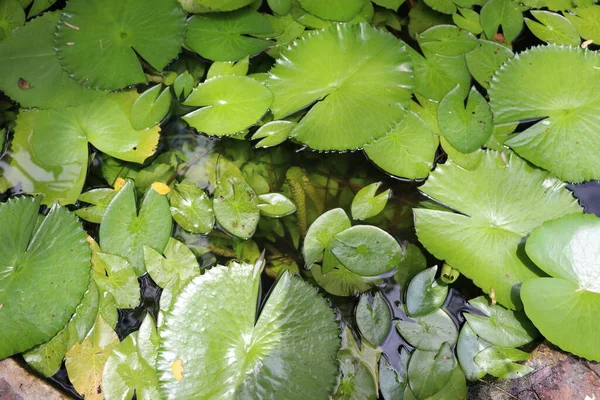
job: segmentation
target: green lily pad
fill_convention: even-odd
[[[245,8],[232,12],[195,15],[188,22],[188,28],[185,41],[186,45],[204,58],[215,61],[237,61],[249,56],[253,56],[261,52],[271,45],[271,41],[259,37],[274,33],[269,21],[264,15],[249,8]]]
[[[172,223],[168,202],[165,196],[158,193],[151,187],[145,195],[138,212],[136,205],[136,201],[133,183],[129,181],[120,190],[110,203],[100,225],[100,246],[104,252],[121,256],[129,261],[137,274],[141,275],[145,272],[143,247],[147,246],[161,252],[166,248],[171,233]]]
[[[538,333],[532,323],[528,320],[523,312],[517,312],[506,309],[499,305],[492,304],[490,300],[485,297],[481,296],[469,301],[469,304],[484,314],[486,316],[481,316],[469,313],[464,313],[464,316],[473,332],[486,341],[494,345],[501,347],[519,347],[529,343],[538,337]]]
[[[323,260],[324,251],[329,250],[333,237],[340,232],[351,227],[351,223],[347,215],[344,210],[339,208],[328,211],[319,216],[311,225],[308,230],[304,241],[303,254],[306,268],[309,268],[316,262]]]
[[[452,14],[452,19],[455,25],[460,28],[468,31],[476,35],[478,35],[483,32],[480,22],[480,15],[475,11],[471,9],[467,8],[459,8],[457,13]]]
[[[50,7],[58,1],[59,0],[33,0],[31,7],[28,12],[28,18],[31,18],[41,13]],[[21,3],[23,3],[22,0]]]
[[[292,0],[267,0],[267,3],[271,9],[275,13],[281,15],[287,15],[289,12],[292,5]]]
[[[461,213],[457,214],[447,210],[414,209],[415,227],[420,242],[438,259],[443,259],[454,268],[469,278],[487,294],[493,287],[498,302],[511,309],[520,308],[519,287],[521,282],[537,277],[542,273],[531,263],[521,256],[521,241],[527,234],[547,220],[582,211],[563,183],[544,172],[530,166],[516,156],[492,151],[487,151],[478,167],[472,171],[465,170],[450,162],[437,167],[421,190],[436,201]]]
[[[23,26],[25,23],[25,16],[24,7],[20,4],[18,0],[4,0],[0,5],[0,41],[11,36],[13,29]]]
[[[366,186],[359,190],[352,201],[351,210],[353,219],[358,220],[366,219],[377,215],[382,212],[386,205],[391,193],[389,189],[376,196],[376,192],[383,182],[377,182]]]
[[[237,396],[256,398],[262,393],[277,393],[278,397],[287,399],[326,398],[335,385],[338,372],[335,356],[339,346],[339,330],[333,311],[310,284],[284,273],[272,291],[257,319],[257,309],[261,267],[234,263],[228,267],[216,266],[195,279],[184,288],[167,314],[162,328],[157,367],[162,397],[175,398],[206,398],[210,397],[233,398]]]
[[[461,367],[464,372],[467,379],[471,381],[476,381],[484,377],[488,373],[476,363],[474,359],[479,352],[487,348],[492,346],[492,344],[478,337],[467,323],[462,326],[458,339],[456,349],[457,357]]]
[[[600,273],[598,269],[600,228],[600,219],[593,215],[572,215],[548,222],[533,231],[526,244],[527,254],[536,264],[552,277],[533,279],[523,283],[522,296],[527,315],[544,336],[550,341],[565,350],[582,357],[596,361],[600,360],[600,345],[598,335],[594,334],[600,327],[600,323],[596,313],[600,303]]]
[[[162,85],[157,85],[142,93],[135,101],[132,106],[131,113],[131,124],[134,129],[139,130],[150,128],[160,123],[165,117],[170,109],[172,96],[169,87],[165,88],[162,92],[160,92]]]
[[[438,122],[441,133],[448,142],[455,148],[463,153],[471,153],[477,150],[487,142],[493,131],[492,113],[486,100],[474,87],[470,90],[467,102],[465,108],[463,90],[458,86],[445,95],[439,105],[438,112]]]
[[[458,336],[458,329],[447,313],[440,308],[435,311],[421,317],[411,317],[414,321],[409,320],[403,321],[396,321],[396,326],[402,337],[411,345],[421,350],[432,351],[436,351],[444,342],[452,346],[456,343]]]
[[[440,348],[433,351],[415,350],[411,356],[408,367],[408,376],[410,389],[417,399],[424,399],[436,394],[444,388],[449,381],[457,363],[456,359],[448,343],[443,343]]]
[[[403,255],[402,260],[394,276],[394,280],[401,286],[402,290],[406,290],[409,283],[417,274],[427,268],[427,261],[422,251],[415,244],[404,242],[401,247]]]
[[[259,204],[257,205],[262,215],[274,218],[279,218],[294,213],[296,210],[296,205],[287,197],[280,193],[269,193],[258,196]]]
[[[326,2],[318,0],[297,0],[303,9],[312,14],[322,19],[345,22],[352,20],[359,12],[362,8],[364,4],[362,0],[330,0]]]
[[[94,252],[92,256],[92,276],[98,287],[101,291],[111,293],[115,299],[115,303],[118,308],[132,308],[137,307],[140,303],[140,289],[136,273],[129,262],[125,259],[115,255],[99,252]]]
[[[406,1],[404,0],[372,0],[373,3],[382,7],[384,7],[392,10],[395,11]]]
[[[158,252],[150,247],[144,246],[144,258],[147,271],[152,278],[154,282],[164,289],[172,279],[178,279],[183,282],[187,282],[196,276],[200,274],[200,268],[195,255],[187,246],[174,238],[170,238],[168,243],[164,251],[164,257]]]
[[[409,12],[409,20],[408,29],[410,37],[416,41],[417,35],[425,31],[431,27],[442,24],[451,24],[452,20],[450,16],[436,11],[431,8],[424,2],[416,2],[416,4]]]
[[[495,123],[517,122],[522,120],[543,119],[531,127],[505,142],[521,156],[536,165],[550,171],[563,180],[574,182],[600,178],[600,167],[596,161],[600,146],[600,118],[596,112],[600,104],[600,100],[595,94],[600,87],[600,55],[595,52],[574,48],[551,45],[537,47],[522,53],[518,57],[507,62],[495,75],[489,94]],[[579,71],[576,77],[570,72],[574,70]]]
[[[32,20],[23,27],[14,31],[11,37],[5,38],[0,43],[0,90],[24,107],[59,108],[87,103],[105,95],[106,92],[89,89],[81,86],[64,71],[59,63],[54,50],[53,34],[60,16],[59,12],[51,12]],[[7,8],[14,0],[2,2]]]
[[[295,45],[284,51],[271,71],[267,85],[273,93],[274,99],[271,109],[276,120],[280,119],[316,103],[292,130],[291,137],[316,150],[337,150],[356,149],[385,135],[403,116],[402,109],[409,105],[412,87],[412,74],[405,45],[390,34],[363,24],[355,25],[335,25],[325,30],[315,32],[297,41]],[[367,108],[372,111],[367,114],[360,112]]]
[[[378,291],[374,296],[367,294],[362,294],[355,310],[356,322],[362,336],[375,347],[381,345],[384,341],[391,327],[391,320],[392,316],[388,304]]]
[[[114,399],[131,399],[135,393],[137,399],[144,400],[153,400],[159,398],[158,381],[155,368],[159,339],[152,317],[148,314],[144,319],[138,331],[131,334],[115,347],[105,363],[101,386],[103,397]]]
[[[81,301],[88,284],[90,267],[90,250],[85,240],[86,236],[77,218],[66,209],[54,204],[41,223],[37,224],[40,198],[22,197],[0,204],[0,305],[0,338],[0,359],[22,352],[50,339],[69,321],[77,306]]]
[[[354,296],[372,289],[377,283],[377,281],[367,281],[361,276],[350,271],[340,264],[331,268],[327,272],[323,272],[324,268],[318,264],[313,264],[311,268],[312,276],[320,287],[327,292],[334,295],[343,297]]]
[[[514,56],[513,52],[505,46],[491,41],[479,40],[479,46],[472,51],[466,54],[465,57],[468,69],[478,83],[482,85],[484,88],[489,89],[494,73],[500,68],[503,63]]]
[[[427,176],[432,168],[437,147],[437,140],[425,122],[413,112],[407,111],[403,119],[389,131],[387,135],[364,146],[364,152],[371,161],[386,172],[393,175],[411,179],[421,179]]]
[[[220,62],[218,61],[213,63],[210,67],[207,73],[206,80],[210,79],[214,77],[226,75],[245,76],[248,74],[249,64],[249,58],[247,55],[246,57],[237,62],[229,61]]]
[[[194,89],[190,96],[185,100],[184,105],[193,106],[201,108],[183,116],[183,119],[200,132],[216,136],[230,135],[241,131],[257,123],[270,107],[273,97],[270,91],[262,84],[251,78],[240,76],[220,76],[204,82]]]
[[[521,361],[526,360],[530,357],[529,353],[517,349],[496,347],[492,346],[481,350],[475,357],[475,363],[483,370],[487,373],[496,377],[504,379],[514,379],[523,377],[533,371],[534,369],[528,366],[514,363],[514,361]]]
[[[187,70],[181,74],[177,77],[173,83],[173,90],[177,98],[184,97],[188,97],[192,91],[195,83],[194,78]]]
[[[587,40],[592,40],[596,43],[600,43],[600,6],[594,4],[593,6],[591,1],[590,4],[582,4],[581,6],[563,14],[576,28],[580,36]]]
[[[215,12],[230,11],[238,9],[246,6],[252,3],[255,0],[192,0],[199,6],[205,9],[200,12]]]
[[[581,43],[581,39],[576,27],[566,18],[559,14],[547,11],[537,10],[532,10],[531,13],[539,22],[526,18],[525,22],[530,31],[539,39],[551,44],[571,46],[577,46]]]
[[[502,32],[507,43],[511,43],[521,32],[523,25],[523,15],[516,1],[510,0],[490,0],[484,4],[480,12],[480,21],[485,34],[488,39],[492,40],[498,31],[502,26]]]
[[[215,222],[215,218],[213,208],[213,203],[206,193],[195,184],[193,182],[184,180],[180,183],[176,184],[174,189],[169,194],[170,211],[172,216],[176,223],[189,232],[205,234],[212,230]]]
[[[185,14],[176,0],[132,0],[125,3],[119,0],[71,0],[65,8],[58,26],[55,41],[59,60],[64,69],[76,80],[91,88],[111,90],[120,89],[132,84],[146,82],[146,77],[138,59],[138,55],[159,72],[179,53],[184,37],[186,27]]]
[[[79,196],[78,201],[91,204],[92,206],[80,208],[74,211],[77,216],[86,221],[98,224],[100,223],[108,205],[117,192],[111,188],[100,188],[96,189],[93,189],[83,193]]]
[[[277,145],[287,140],[297,123],[290,121],[272,121],[262,126],[256,131],[252,137],[252,139],[262,139],[254,146],[264,148]]]
[[[477,46],[478,42],[477,38],[469,32],[460,29],[453,25],[437,25],[418,35],[418,42],[421,49],[426,55],[429,53],[438,54],[444,56],[454,57],[467,53],[472,50]]]
[[[411,281],[406,292],[406,306],[408,315],[412,317],[417,316],[423,316],[437,310],[444,302],[448,294],[448,286],[439,284],[435,278],[437,271],[437,265],[418,273]]]
[[[384,400],[394,400],[403,399],[405,389],[408,385],[407,371],[410,354],[403,346],[400,352],[400,363],[402,368],[399,372],[392,366],[385,356],[380,357],[379,370],[379,386]]]
[[[457,365],[451,372],[450,377],[445,386],[435,394],[423,399],[426,400],[467,400],[467,386],[464,373],[460,367]],[[405,391],[403,400],[420,400],[413,393],[408,386]]]
[[[402,250],[395,238],[378,227],[365,225],[358,225],[339,232],[334,236],[330,246],[331,251],[340,262],[349,270],[361,276],[365,276],[369,277],[381,275],[394,269],[399,265],[402,259]]]
[[[250,186],[245,182],[236,178],[232,178],[225,181],[218,181],[215,190],[213,204],[214,213],[219,226],[229,233],[239,238],[244,239],[250,238],[256,230],[260,217],[260,213],[257,196]]]

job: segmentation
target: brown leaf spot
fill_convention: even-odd
[[[27,90],[32,88],[31,84],[26,80],[24,78],[20,77],[18,80],[18,87],[23,90]]]

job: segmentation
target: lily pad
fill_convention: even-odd
[[[185,115],[183,119],[200,132],[217,136],[230,135],[241,131],[257,123],[270,107],[273,97],[270,91],[262,84],[251,78],[240,76],[218,76],[197,86],[183,104],[202,108]]]
[[[16,28],[25,25],[25,15],[24,8],[18,0],[4,0],[0,5],[0,41],[11,36],[11,32]]]
[[[287,140],[296,124],[295,122],[287,121],[272,121],[260,127],[252,137],[252,139],[262,139],[254,146],[264,148],[277,145]]]
[[[394,280],[401,286],[402,290],[406,290],[409,283],[417,274],[427,268],[427,261],[421,249],[414,244],[406,242],[403,242],[401,247],[403,255],[401,263],[398,267],[397,271],[394,275]]]
[[[112,254],[118,255],[128,260],[138,275],[142,275],[146,270],[144,264],[143,246],[151,247],[157,251],[162,252],[166,247],[171,234],[172,222],[168,202],[165,196],[158,193],[151,187],[144,197],[138,212],[136,205],[136,200],[133,183],[129,180],[110,203],[100,225],[100,245],[103,251]]]
[[[408,367],[408,376],[410,389],[418,399],[424,399],[437,393],[444,388],[449,381],[457,363],[456,359],[448,343],[443,343],[440,348],[433,351],[415,350],[411,356]]]
[[[452,57],[461,55],[467,53],[472,50],[477,46],[478,42],[477,38],[469,32],[460,29],[453,25],[437,25],[418,35],[418,39],[419,45],[424,54],[431,53]]]
[[[351,223],[347,215],[344,210],[339,208],[328,211],[319,216],[308,229],[304,242],[303,251],[303,255],[306,267],[309,268],[316,262],[323,260],[324,251],[329,250],[332,239],[335,235],[351,227]]]
[[[475,381],[484,377],[487,372],[476,363],[474,359],[479,352],[493,345],[478,337],[468,324],[464,324],[461,329],[458,339],[456,349],[457,357],[461,367],[465,374],[467,379],[471,381]]]
[[[318,150],[337,150],[356,149],[385,135],[403,116],[402,110],[409,105],[412,87],[412,76],[409,59],[404,44],[390,34],[364,24],[354,25],[336,25],[321,31],[317,31],[297,41],[295,45],[284,51],[270,74],[267,84],[273,93],[274,99],[271,109],[276,120],[315,104],[293,129],[291,136],[300,142]],[[367,114],[360,112],[367,108],[372,111]]]
[[[566,189],[564,183],[552,177],[549,173],[533,168],[516,156],[487,150],[478,168],[471,171],[463,169],[451,162],[438,166],[421,189],[424,193],[444,205],[462,213],[458,214],[446,210],[414,209],[417,236],[426,249],[439,259],[443,259],[454,268],[469,278],[487,294],[494,288],[499,303],[511,309],[520,308],[519,287],[522,282],[539,276],[541,272],[533,264],[522,257],[521,242],[528,233],[545,221],[569,214],[582,212],[576,201]],[[460,187],[456,186],[456,182],[461,182]]]
[[[296,210],[296,205],[287,197],[280,193],[269,193],[258,196],[259,204],[257,205],[262,215],[274,218],[279,218],[294,213]]]
[[[129,262],[125,259],[115,255],[94,251],[92,255],[92,276],[101,292],[111,293],[115,300],[115,303],[118,308],[132,308],[137,307],[140,303],[140,289],[136,273]]]
[[[542,119],[531,127],[505,142],[521,156],[536,165],[550,171],[563,180],[574,182],[600,178],[600,166],[596,161],[600,146],[600,119],[596,111],[600,104],[600,99],[595,94],[600,88],[600,55],[595,52],[574,48],[550,45],[537,47],[520,54],[518,58],[510,60],[495,74],[490,91],[490,103],[494,116],[495,123],[503,123]],[[576,77],[570,72],[574,70],[579,71]]]
[[[201,12],[215,12],[230,11],[238,9],[246,6],[252,3],[254,0],[193,0],[199,7],[203,7],[205,9]]]
[[[515,361],[523,361],[530,357],[529,353],[517,349],[509,348],[503,348],[492,346],[481,350],[475,357],[475,363],[487,373],[496,377],[504,379],[514,379],[523,377],[533,371],[531,367],[515,363]]]
[[[456,343],[458,336],[458,329],[448,314],[442,308],[435,311],[422,317],[412,317],[413,321],[409,320],[405,321],[401,320],[396,322],[396,326],[402,337],[410,344],[418,349],[429,351],[436,351],[444,342],[452,346]]]
[[[552,44],[571,46],[579,46],[581,39],[576,27],[566,18],[559,14],[547,11],[539,10],[532,10],[531,13],[539,22],[526,18],[525,22],[530,31],[539,39]]]
[[[233,263],[229,267],[217,266],[198,277],[185,287],[166,316],[161,336],[157,365],[161,395],[170,398],[206,398],[210,397],[233,398],[238,397],[256,398],[267,391],[285,399],[326,398],[334,387],[338,373],[335,355],[340,346],[339,331],[333,311],[311,285],[286,273],[278,280],[257,319],[257,309],[261,270],[260,266]],[[227,298],[226,302],[222,297],[223,293]]]
[[[491,41],[480,40],[478,47],[465,55],[467,66],[469,71],[475,80],[485,88],[489,89],[494,73],[500,68],[503,63],[514,56],[513,52],[505,46]]]
[[[335,266],[324,273],[320,264],[313,264],[311,268],[312,276],[320,287],[327,292],[336,296],[346,297],[347,296],[355,296],[369,290],[379,282],[376,281],[368,281],[359,275],[352,272],[347,269],[342,265]]]
[[[600,329],[600,322],[595,311],[600,306],[600,274],[598,266],[600,251],[600,219],[593,215],[572,215],[548,222],[533,231],[526,244],[526,252],[536,264],[552,277],[533,279],[523,283],[522,296],[527,315],[546,338],[564,350],[591,360],[600,361],[600,344],[598,335],[592,333]]]
[[[245,182],[235,178],[222,181],[218,181],[215,190],[213,204],[214,213],[219,226],[229,233],[241,239],[248,239],[253,235],[258,225],[260,217],[260,213],[257,196],[250,186]]]
[[[374,346],[380,346],[384,341],[391,327],[391,320],[392,316],[388,304],[378,291],[374,296],[367,294],[362,294],[355,310],[356,322],[362,336]]]
[[[176,223],[189,232],[205,234],[212,230],[215,222],[215,218],[214,214],[212,201],[204,191],[191,181],[183,181],[180,183],[176,184],[174,190],[170,192],[169,199],[171,214]]]
[[[54,50],[53,34],[60,16],[59,12],[50,12],[28,22],[25,26],[14,31],[11,37],[3,39],[0,43],[0,90],[24,107],[59,108],[86,103],[106,95],[106,92],[93,90],[81,86],[64,71],[59,63]],[[6,6],[16,0],[2,2]]]
[[[165,288],[169,282],[176,278],[185,283],[200,274],[200,268],[195,255],[185,244],[171,237],[164,251],[164,257],[158,252],[150,247],[144,246],[144,257],[146,268],[153,281],[161,287]]]
[[[418,273],[411,281],[406,292],[406,305],[408,316],[423,316],[437,310],[444,302],[448,294],[448,286],[438,283],[435,278],[437,271],[437,265]]]
[[[274,33],[269,21],[264,15],[249,8],[245,8],[236,11],[225,13],[200,14],[192,17],[188,22],[188,28],[185,41],[186,45],[204,58],[215,61],[237,61],[249,56],[253,56],[261,52],[271,45],[271,41],[259,37]]]
[[[512,0],[490,0],[484,4],[480,12],[480,22],[486,36],[489,40],[493,40],[500,27],[502,27],[502,33],[506,42],[511,43],[519,34],[523,27],[523,15],[516,2]]]
[[[131,113],[131,124],[134,129],[141,130],[153,127],[160,123],[164,119],[168,112],[170,107],[172,98],[170,89],[167,87],[161,92],[162,85],[157,85],[142,93],[135,101],[132,106]]]
[[[391,193],[389,189],[376,196],[376,192],[383,182],[377,182],[366,186],[359,190],[352,201],[351,210],[353,219],[358,220],[366,219],[374,216],[382,212],[386,205]]]
[[[83,193],[79,196],[78,201],[91,204],[92,206],[80,208],[74,211],[77,216],[86,221],[98,224],[100,223],[108,205],[117,192],[111,188],[100,188],[96,189],[93,189]]]
[[[326,2],[318,0],[298,0],[299,4],[308,12],[322,19],[347,22],[353,19],[359,12],[363,6],[363,0],[330,0]]]
[[[90,269],[90,250],[85,240],[86,236],[76,216],[56,204],[52,206],[47,216],[37,225],[40,198],[22,197],[0,204],[0,305],[0,338],[0,359],[22,352],[50,339],[68,322],[81,300],[88,285]]]
[[[404,392],[408,384],[407,372],[410,353],[403,347],[400,351],[400,359],[401,369],[399,373],[390,363],[385,356],[380,357],[379,370],[379,383],[381,392],[384,400],[394,400],[403,399]]]
[[[138,55],[159,72],[179,53],[184,37],[186,27],[185,14],[176,0],[133,0],[125,2],[118,0],[71,0],[65,7],[57,29],[56,44],[58,58],[62,66],[73,78],[89,87],[97,89],[116,90],[132,84],[146,82],[146,77],[138,59]]]
[[[580,36],[587,40],[592,40],[596,43],[600,43],[600,6],[597,5],[590,1],[589,4],[582,4],[581,6],[563,14],[576,28]]]

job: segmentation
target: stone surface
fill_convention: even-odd
[[[600,400],[600,364],[586,361],[560,351],[547,342],[543,342],[533,349],[531,358],[524,363],[535,369],[533,373],[520,379],[510,380],[501,380],[488,377],[481,381],[470,385],[468,400]]]
[[[65,400],[69,398],[67,397],[38,377],[30,373],[15,361],[10,358],[0,361],[0,400],[32,400],[36,399],[51,400]]]

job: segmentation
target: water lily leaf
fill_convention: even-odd
[[[456,4],[451,0],[426,0],[425,3],[434,10],[440,13],[447,14],[454,14],[456,11]]]
[[[107,93],[90,89],[81,86],[64,71],[59,63],[54,50],[53,37],[56,25],[60,17],[59,12],[51,12],[30,21],[25,26],[14,31],[10,37],[6,38],[0,42],[0,88],[5,94],[25,107],[55,108],[59,109],[68,106],[86,103],[103,96]],[[9,7],[14,0],[2,2],[5,7]],[[15,5],[23,12],[23,8],[19,4]],[[0,29],[0,36],[2,36],[3,29]]]
[[[144,245],[150,247],[160,252],[164,250],[167,244],[171,233],[172,223],[168,202],[165,196],[158,194],[152,187],[148,190],[143,199],[138,213],[133,183],[129,180],[112,200],[107,209],[100,226],[100,245],[103,251],[112,254],[118,255],[128,260],[138,275],[142,275],[145,271],[143,249]]]
[[[452,346],[456,343],[458,336],[458,329],[447,313],[443,309],[439,309],[431,313],[420,317],[411,317],[414,321],[409,320],[405,321],[396,321],[396,327],[404,339],[410,344],[420,350],[436,351],[444,342]]]
[[[237,62],[228,61],[220,62],[218,61],[213,63],[208,70],[206,80],[210,79],[214,77],[226,75],[245,76],[247,75],[249,67],[249,58],[248,56]]]
[[[425,58],[413,49],[409,49],[409,53],[413,64],[415,83],[415,93],[429,99],[436,101],[441,101],[444,96],[451,90],[458,85],[462,88],[463,97],[466,97],[470,83],[471,78],[465,62],[465,56],[452,57],[448,57],[435,54],[429,54]]]
[[[520,54],[518,59],[513,59],[506,63],[496,74],[490,90],[490,105],[494,114],[495,123],[517,122],[521,120],[543,119],[528,129],[505,142],[521,156],[534,164],[550,171],[563,180],[574,182],[600,178],[600,166],[595,162],[600,146],[598,139],[599,134],[600,119],[595,111],[600,104],[600,100],[595,94],[600,85],[599,54],[577,48],[572,48],[549,45],[534,48]],[[576,69],[581,74],[575,77],[571,72]],[[548,86],[546,79],[558,83]],[[543,75],[545,79],[538,79]]]
[[[155,366],[159,342],[159,338],[152,318],[148,313],[142,323],[139,331],[131,334],[115,347],[105,363],[101,387],[104,398],[121,399],[131,399],[135,393],[137,399],[144,400],[151,400],[159,398],[158,383]]]
[[[77,201],[92,204],[91,206],[78,209],[74,211],[77,216],[89,222],[98,224],[100,223],[108,205],[117,192],[111,188],[100,188],[96,189],[93,189],[83,193],[79,197]]]
[[[28,18],[31,18],[41,13],[50,7],[58,1],[56,0],[33,0],[31,7],[28,12]]]
[[[427,267],[427,260],[419,247],[411,243],[404,242],[401,246],[403,254],[402,260],[397,269],[397,271],[394,275],[394,280],[400,285],[403,290],[406,290],[408,284],[416,275]]]
[[[212,230],[215,222],[215,218],[213,208],[213,202],[204,191],[191,181],[184,180],[180,183],[176,184],[174,189],[170,193],[169,198],[171,214],[176,223],[189,232],[205,234]]]
[[[416,41],[417,35],[425,31],[431,27],[442,24],[451,24],[452,20],[450,16],[433,10],[424,2],[416,2],[416,4],[409,12],[409,20],[408,29],[410,37]]]
[[[340,266],[334,266],[325,273],[320,264],[313,264],[311,268],[312,275],[316,282],[327,292],[336,296],[347,297],[356,295],[367,291],[377,284],[377,281],[366,281],[363,277],[348,270],[337,261]]]
[[[136,273],[129,262],[125,259],[115,255],[99,252],[93,252],[92,259],[92,276],[98,287],[101,291],[111,293],[115,299],[115,303],[118,308],[134,308],[140,304],[140,289]]]
[[[384,7],[390,9],[394,11],[397,11],[400,6],[406,1],[404,0],[372,0],[373,3],[379,6]]]
[[[465,170],[450,162],[437,167],[421,190],[436,201],[461,213],[457,214],[446,210],[432,210],[420,208],[414,210],[416,231],[420,242],[436,257],[445,261],[470,279],[486,293],[494,288],[498,302],[511,309],[522,307],[518,293],[520,282],[539,276],[540,272],[533,264],[520,257],[520,245],[523,238],[536,227],[547,220],[582,211],[564,184],[547,173],[531,167],[515,155],[507,156],[494,151],[487,151],[478,167],[472,171]],[[461,182],[460,191],[456,189],[455,182]]]
[[[241,131],[257,123],[270,107],[273,97],[270,91],[262,84],[248,77],[236,76],[220,76],[209,80],[197,86],[183,104],[190,106],[203,107],[184,116],[183,119],[200,132],[216,136],[230,135]]]
[[[580,36],[587,40],[592,40],[596,43],[600,43],[600,6],[590,4],[587,6],[582,6],[563,14],[577,29]]]
[[[491,41],[479,40],[479,46],[472,51],[467,53],[465,57],[468,69],[473,76],[484,88],[489,89],[491,81],[495,71],[505,62],[514,56],[513,52],[505,46]]]
[[[358,220],[366,219],[374,216],[382,212],[386,205],[391,192],[389,189],[377,195],[375,195],[382,182],[377,182],[366,186],[359,190],[352,201],[351,210],[353,219]]]
[[[120,89],[132,84],[146,82],[146,78],[137,57],[137,54],[158,71],[162,70],[179,53],[186,29],[185,14],[176,0],[135,0],[124,2],[117,0],[75,0],[69,1],[62,14],[57,30],[55,42],[59,61],[65,70],[76,80],[91,88],[111,90]]]
[[[467,31],[461,30],[457,27],[453,25],[437,25],[418,35],[419,46],[426,55],[430,53],[453,57],[462,55],[474,49],[478,45],[478,40],[474,35]]]
[[[503,348],[492,346],[481,350],[475,357],[475,363],[487,373],[496,377],[504,379],[514,379],[523,377],[533,371],[531,367],[514,363],[514,361],[522,361],[529,358],[529,353],[513,348]]]
[[[87,337],[80,343],[75,344],[66,354],[65,364],[69,378],[74,387],[85,399],[100,400],[104,398],[101,388],[104,367],[109,357],[113,350],[119,343],[119,339],[111,326],[105,322],[101,316],[98,316],[95,325]]]
[[[339,330],[333,311],[311,285],[287,273],[283,274],[272,291],[257,319],[257,309],[260,279],[260,267],[234,263],[228,267],[218,266],[197,277],[185,287],[166,316],[162,330],[157,366],[162,396],[173,398],[200,398],[215,397],[233,398],[235,393],[242,397],[257,398],[267,390],[285,399],[326,398],[335,385],[338,372],[335,356],[339,346]],[[194,329],[189,322],[193,319],[203,329]],[[178,364],[180,368],[180,375],[173,374]],[[227,301],[223,301],[222,293],[227,293]],[[237,354],[233,360],[230,354]]]
[[[331,241],[335,235],[351,227],[351,223],[347,215],[344,210],[339,208],[328,211],[319,216],[311,225],[308,230],[304,241],[303,252],[304,261],[307,268],[311,267],[316,262],[322,260],[325,250],[330,248]]]
[[[161,85],[157,85],[142,93],[135,101],[132,106],[131,113],[131,124],[134,129],[141,130],[153,127],[162,121],[168,113],[171,103],[172,98],[170,89],[166,87],[161,94],[160,90],[162,86]]]
[[[600,248],[598,239],[600,235],[600,219],[593,215],[573,215],[550,221],[533,231],[526,244],[526,252],[536,264],[552,277],[535,279],[525,282],[522,289],[523,301],[527,315],[547,339],[565,350],[582,357],[593,360],[600,360],[599,341],[598,336],[591,333],[600,328],[600,323],[594,312],[600,303],[600,275],[598,267]]]
[[[586,7],[590,6],[595,3],[593,0],[525,0],[521,2],[528,7],[536,9],[543,8],[548,8],[549,10],[556,11],[570,10],[576,7]]]
[[[267,3],[273,12],[277,14],[283,15],[287,15],[289,12],[291,8],[292,4],[292,0],[267,0]]]
[[[255,193],[249,185],[245,182],[235,178],[224,181],[218,181],[216,187],[214,195],[213,206],[216,220],[223,229],[229,233],[239,238],[244,239],[250,238],[256,230],[260,216],[260,211],[258,207],[258,200]]]
[[[390,130],[387,135],[364,146],[364,152],[372,162],[389,174],[411,179],[421,179],[427,176],[432,167],[437,147],[437,141],[425,122],[413,112],[407,111],[403,119]]]
[[[391,327],[391,312],[388,305],[379,292],[373,296],[366,294],[361,295],[355,311],[356,322],[362,336],[372,345],[376,347],[381,345],[384,341]]]
[[[255,37],[273,34],[273,29],[265,16],[249,8],[245,8],[234,12],[194,15],[189,21],[185,42],[191,49],[205,58],[215,61],[237,61],[249,56],[253,56],[261,52],[271,45],[271,41]]]
[[[473,170],[477,168],[481,162],[483,158],[485,153],[483,149],[478,149],[472,153],[466,154],[461,152],[455,148],[442,136],[440,139],[440,144],[442,148],[450,160],[455,164],[462,168],[469,170]],[[488,145],[489,141],[485,144]]]
[[[152,278],[154,282],[163,288],[173,279],[175,278],[185,282],[200,274],[200,268],[195,255],[185,244],[171,237],[164,251],[164,257],[158,252],[150,247],[144,246],[144,258],[147,271]]]
[[[194,78],[187,70],[181,74],[177,77],[173,83],[173,90],[177,98],[184,97],[188,97],[192,91],[195,83]]]
[[[516,2],[512,0],[490,0],[484,4],[480,12],[480,21],[487,39],[493,39],[501,26],[502,32],[504,36],[506,43],[510,43],[518,36],[522,29],[523,25],[523,15]]]
[[[444,342],[439,348],[434,351],[415,350],[410,358],[408,368],[408,379],[411,390],[418,399],[424,399],[437,393],[444,388],[450,379],[453,371],[457,364],[456,360],[449,344]]]
[[[288,198],[282,194],[278,193],[269,193],[258,196],[259,204],[257,205],[262,215],[274,218],[279,218],[294,213],[296,210],[296,205]]]
[[[246,6],[252,3],[254,0],[194,0],[195,4],[206,9],[201,12],[211,12],[230,11],[238,9]]]
[[[479,352],[487,348],[492,346],[492,344],[478,337],[467,323],[462,326],[458,339],[456,349],[457,357],[461,367],[464,372],[467,379],[471,381],[476,381],[484,377],[487,372],[476,363],[474,359]]]
[[[435,394],[426,398],[421,398],[417,399],[408,386],[406,389],[404,395],[404,400],[420,400],[420,399],[427,400],[467,400],[467,386],[464,373],[458,364],[452,371],[449,380],[443,388]]]
[[[297,123],[290,121],[272,121],[260,127],[252,137],[252,139],[262,139],[254,146],[265,148],[277,145],[287,140]]]
[[[11,36],[13,29],[23,26],[25,23],[25,12],[18,0],[3,0],[0,4],[0,41]]]
[[[322,19],[346,22],[352,20],[359,12],[362,8],[364,4],[362,0],[332,0],[325,2],[318,0],[297,0],[303,9],[312,14]]]
[[[458,86],[445,95],[439,105],[438,112],[438,119],[440,130],[445,139],[455,148],[464,153],[472,153],[486,143],[492,133],[493,129],[492,113],[487,102],[474,86],[469,93],[468,99],[465,107],[464,103],[463,90]]]
[[[89,281],[90,254],[88,246],[85,240],[86,236],[77,218],[66,209],[54,204],[41,223],[37,225],[40,198],[21,197],[0,204],[0,305],[0,338],[0,359],[22,352],[51,338],[66,324],[81,301]]]
[[[490,300],[485,297],[481,296],[469,301],[471,305],[483,313],[486,316],[481,316],[469,313],[463,313],[470,327],[479,337],[492,344],[501,347],[517,347],[522,346],[532,341],[538,336],[538,332],[523,312],[517,312],[506,309],[499,305],[493,305]]]
[[[469,8],[459,8],[457,13],[452,14],[452,19],[455,25],[460,28],[470,32],[476,35],[478,35],[484,31],[480,23],[480,15],[475,11]]]
[[[567,19],[559,14],[553,12],[538,10],[532,10],[531,13],[539,22],[526,18],[525,22],[530,31],[538,38],[543,41],[553,44],[571,46],[578,46],[581,41],[577,28]]]
[[[407,376],[408,364],[410,358],[410,354],[403,346],[400,352],[400,363],[402,368],[399,372],[392,366],[385,356],[380,358],[379,369],[379,380],[380,390],[383,396],[384,400],[403,400],[405,390],[408,385],[408,380]]]
[[[402,259],[402,251],[400,246],[393,236],[379,228],[374,226],[363,225],[359,225],[344,230],[336,234],[331,242],[330,247],[331,251],[342,264],[349,270],[359,275],[371,277],[380,275],[390,271],[397,267],[400,263]]]
[[[412,74],[404,44],[390,34],[366,25],[335,25],[325,30],[315,32],[296,42],[296,45],[282,52],[282,56],[271,70],[267,84],[274,96],[272,111],[276,120],[315,104],[292,131],[292,137],[314,149],[323,150],[336,150],[355,149],[385,135],[403,116],[402,108],[409,105],[412,86]],[[367,108],[373,111],[367,114],[360,112]]]
[[[442,306],[448,294],[448,285],[441,285],[436,281],[435,276],[437,272],[437,265],[418,273],[410,282],[406,294],[406,307],[409,316],[423,316],[433,312]]]

